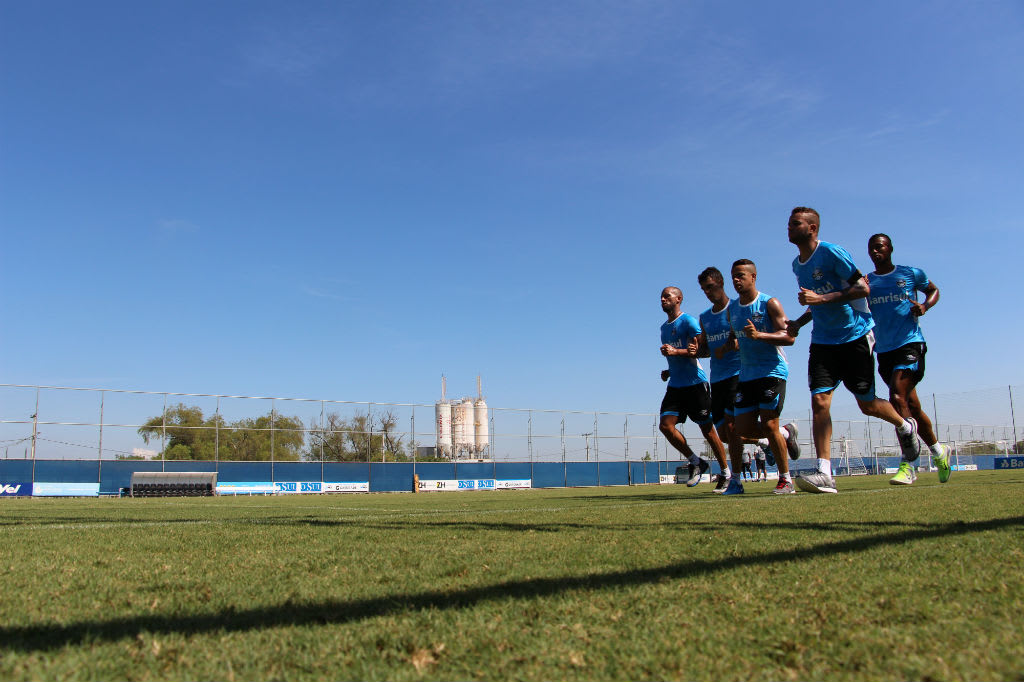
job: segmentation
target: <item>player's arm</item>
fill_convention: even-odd
[[[716,358],[721,359],[728,353],[738,351],[739,347],[738,340],[734,331],[730,331],[729,338],[715,350],[715,354]],[[731,329],[731,315],[727,309],[726,316],[727,321]]]
[[[795,320],[787,320],[785,325],[787,333],[794,338],[798,335],[800,329],[812,320],[812,313],[809,307],[800,317]]]
[[[707,341],[707,337],[702,324],[700,333],[697,337],[698,353],[695,357],[710,357],[710,353]]]
[[[824,294],[819,294],[811,290],[801,287],[798,298],[801,305],[819,305],[831,303],[843,303],[868,297],[870,293],[870,288],[866,279],[857,269],[848,280],[849,286],[839,291],[835,291]]]
[[[752,321],[748,320],[743,332],[750,338],[766,342],[778,346],[784,346],[793,345],[795,338],[788,332],[784,310],[777,298],[770,298],[766,306],[766,312],[777,331],[769,332],[758,331]]]
[[[939,301],[940,295],[939,289],[933,282],[929,281],[929,284],[925,287],[924,292],[926,297],[923,303],[915,301],[912,303],[911,312],[914,316],[919,317],[923,315]]]

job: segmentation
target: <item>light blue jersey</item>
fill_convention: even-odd
[[[849,288],[849,279],[858,271],[849,253],[842,247],[820,240],[818,246],[806,262],[801,262],[797,256],[792,266],[800,287],[821,294],[827,294]],[[866,299],[858,299],[853,301],[810,306],[813,322],[811,343],[833,345],[846,343],[863,337],[874,325]]]
[[[668,381],[668,387],[684,387],[707,382],[707,376],[696,358],[677,356],[667,356],[670,377]],[[691,340],[699,336],[700,332],[699,324],[695,318],[685,313],[681,313],[675,320],[663,323],[661,327],[661,338],[662,344],[667,344],[677,348],[686,349]]]
[[[897,265],[892,272],[882,275],[871,272],[867,276],[871,292],[869,298],[870,309],[876,324],[875,330],[876,352],[880,353],[894,350],[909,343],[925,341],[917,317],[912,314],[912,302],[917,301],[917,291],[924,292],[930,283],[926,275],[921,269],[908,266]]]
[[[746,336],[744,329],[750,319],[758,331],[771,333],[777,331],[767,311],[767,305],[771,297],[764,293],[760,293],[750,304],[742,305],[738,300],[732,300],[727,308],[731,326],[738,340],[740,361],[739,381],[744,382],[762,378],[773,377],[785,380],[788,376],[788,365],[782,348],[762,340],[755,340]]]
[[[714,352],[729,340],[732,330],[728,321],[727,306],[717,313],[713,312],[713,308],[710,308],[699,315],[700,324],[705,334],[710,355],[710,361],[711,381],[716,382],[725,380],[738,374],[740,367],[740,357],[738,352],[726,352],[720,360]]]

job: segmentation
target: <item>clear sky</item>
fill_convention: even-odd
[[[699,270],[745,257],[758,262],[760,289],[777,296],[792,317],[799,313],[785,224],[791,207],[810,204],[822,213],[822,238],[845,245],[867,272],[866,238],[878,230],[893,236],[896,262],[922,267],[941,288],[943,300],[923,321],[930,348],[924,390],[942,393],[1023,383],[1014,347],[1024,336],[1021,319],[1006,304],[1020,285],[1024,183],[1024,6],[1019,2],[419,2],[42,2],[0,3],[0,315],[0,382],[128,389],[431,403],[446,373],[450,396],[473,393],[478,372],[492,406],[655,412],[662,396],[659,292],[666,283],[680,285],[690,314],[708,307],[695,281]],[[807,334],[788,352],[793,370],[787,407],[805,413]]]

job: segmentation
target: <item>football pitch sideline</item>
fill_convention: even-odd
[[[0,679],[420,680],[424,679],[621,680],[645,679],[1020,680],[1024,671],[1024,471],[956,472],[945,486],[926,473],[912,487],[891,487],[886,476],[839,478],[840,494],[774,496],[771,483],[747,484],[747,495],[725,498],[712,494],[710,485],[411,494],[139,499],[0,499],[0,575]]]

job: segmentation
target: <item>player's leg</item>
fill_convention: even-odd
[[[683,435],[677,428],[679,421],[678,415],[672,414],[662,414],[659,423],[659,429],[669,443],[688,460],[692,457],[696,456]]]
[[[712,420],[717,434],[723,444],[722,459],[719,460],[720,472],[716,477],[714,492],[719,493],[723,492],[727,485],[731,472],[730,462],[723,448],[731,443],[732,435],[732,412],[738,378],[736,375],[727,379],[711,384]]]
[[[724,445],[714,425],[714,412],[713,399],[710,384],[704,383],[693,387],[689,392],[688,406],[688,417],[697,424],[709,445],[716,460],[723,471],[727,468],[727,463]],[[707,466],[701,467],[701,473],[707,471]]]
[[[917,360],[914,366],[899,370],[899,375],[910,374],[905,380],[910,387],[906,392],[906,400],[909,416],[918,424],[918,433],[930,452],[933,464],[938,470],[939,482],[944,483],[949,480],[951,473],[948,452],[945,446],[939,443],[931,420],[921,404],[916,387],[923,378],[925,369],[925,355],[927,351],[925,344],[921,343],[912,345],[911,350],[917,352]]]
[[[743,461],[743,437],[756,432],[758,428],[757,419],[756,404],[750,405],[749,399],[744,393],[743,388],[746,384],[740,384],[735,405],[733,419],[733,436],[730,442],[730,456],[732,467],[732,474],[726,490],[723,494],[727,495],[740,494],[744,492],[742,483]]]
[[[787,451],[787,438],[786,433],[780,425],[780,418],[785,399],[787,383],[784,379],[772,378],[760,379],[761,390],[759,397],[759,419],[762,431],[768,439],[773,451],[781,453]],[[779,475],[778,483],[774,492],[778,494],[790,494],[795,492],[789,468],[789,456],[781,456],[776,458],[776,463]]]

